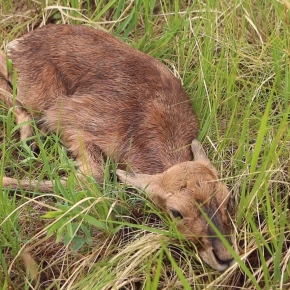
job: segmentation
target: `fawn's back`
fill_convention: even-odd
[[[128,46],[114,37],[102,31],[80,26],[72,26],[52,25],[46,26],[11,43],[9,47],[9,56],[12,60],[13,65],[18,71],[18,99],[31,114],[36,117],[42,117],[44,129],[55,132],[59,125],[66,133],[63,137],[66,143],[71,143],[69,139],[82,139],[85,145],[89,142],[93,142],[103,154],[111,156],[117,162],[129,164],[132,170],[151,174],[161,172],[173,165],[191,159],[192,155],[188,145],[197,135],[197,121],[192,108],[179,80],[163,65],[153,58]]]

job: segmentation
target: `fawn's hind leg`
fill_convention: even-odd
[[[94,177],[98,183],[102,183],[104,174],[103,173],[102,158],[100,150],[92,144],[84,144],[85,148],[84,150],[80,144],[74,142],[73,146],[69,146],[72,144],[67,144],[69,149],[73,154],[75,156],[79,166],[79,171],[78,177],[80,180],[84,180],[86,175]],[[13,178],[7,177],[3,177],[2,182],[2,188],[7,188],[13,190],[19,190],[21,189],[30,191],[34,191],[37,189],[39,192],[48,193],[54,192],[55,187],[55,182],[48,180],[44,180],[40,181],[36,180],[26,180],[28,179],[20,180]],[[60,180],[61,184],[65,187],[67,186],[67,182],[64,178],[64,180]]]
[[[98,145],[97,138],[93,133],[87,130],[86,126],[80,119],[82,108],[77,98],[69,97],[71,98],[65,98],[43,112],[43,116],[41,120],[41,129],[48,132],[60,132],[62,141],[63,141],[67,150],[72,153],[73,157],[76,159],[80,172],[86,175],[91,176],[99,183],[103,183],[104,171],[104,160],[105,154]],[[81,173],[79,177],[81,178]]]
[[[6,177],[2,177],[2,188],[6,188],[12,190],[18,190],[22,189],[24,190],[33,191],[37,188],[39,192],[44,193],[50,193],[54,192],[54,182],[47,180],[37,181],[39,180],[19,180],[15,178]],[[66,185],[66,181],[64,180],[60,180],[60,181],[65,188]]]
[[[83,180],[84,176],[91,176],[99,183],[103,183],[104,173],[104,162],[102,154],[100,148],[91,141],[85,139],[85,132],[80,132],[72,134],[62,130],[62,139],[68,151],[70,151],[76,160],[78,165],[79,171],[78,177]]]
[[[13,108],[13,112],[15,116],[17,125],[18,124],[22,124],[20,128],[20,140],[24,140],[32,136],[33,134],[33,130],[30,124],[31,118],[32,120],[31,116],[23,107],[17,100],[13,100],[12,90],[5,79],[4,78],[0,76],[0,101],[1,101],[6,105],[8,109]]]
[[[30,122],[32,118],[30,114],[23,108],[23,106],[17,99],[13,98],[12,90],[9,84],[9,80],[7,68],[6,63],[6,57],[3,52],[0,51],[0,99],[8,108],[12,108],[15,115],[17,125],[18,124],[24,123],[20,128],[20,140],[24,140],[33,135],[33,131]]]

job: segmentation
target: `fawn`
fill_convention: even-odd
[[[78,164],[80,172],[94,177],[98,183],[103,181],[103,160],[107,157],[111,158],[119,165],[116,173],[120,181],[146,191],[153,202],[169,214],[172,219],[176,221],[178,230],[196,245],[202,259],[213,268],[220,271],[227,269],[233,263],[233,257],[208,222],[208,218],[225,238],[231,243],[229,237],[227,206],[229,197],[229,192],[226,186],[219,180],[217,172],[206,155],[200,143],[196,140],[198,132],[198,122],[190,102],[179,80],[159,61],[129,46],[106,32],[83,26],[65,25],[47,25],[9,43],[7,47],[7,56],[0,51],[0,75],[2,79],[0,83],[0,99],[9,107],[13,107],[18,124],[35,117],[44,133],[59,131],[66,148],[72,153]],[[52,181],[39,182],[28,180],[19,181],[13,178],[3,177],[2,186],[16,190],[20,186],[32,190],[37,183],[39,191],[53,191]],[[6,65],[6,57],[12,60],[12,69],[17,71],[17,98],[13,101],[9,92],[12,81]],[[34,134],[27,121],[20,129],[21,141]]]

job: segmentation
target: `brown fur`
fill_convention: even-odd
[[[228,235],[226,207],[229,193],[224,184],[218,181],[217,172],[210,163],[199,143],[195,140],[190,148],[190,143],[197,137],[198,123],[188,98],[185,93],[179,80],[162,64],[153,58],[132,48],[105,32],[82,26],[58,25],[50,25],[38,29],[8,44],[8,57],[12,59],[13,69],[18,71],[17,100],[20,105],[15,108],[18,124],[33,117],[41,120],[42,130],[49,132],[61,132],[62,140],[77,160],[81,171],[92,175],[100,183],[103,179],[102,158],[109,156],[120,166],[117,172],[120,179],[147,191],[152,200],[171,215],[173,219],[177,212],[183,217],[177,224],[179,229],[183,233],[199,247],[201,257],[215,269],[222,270],[228,267],[232,260],[232,256],[218,238],[211,238],[215,233],[202,214],[207,215],[223,235]],[[0,74],[9,80],[5,64],[6,58],[4,54],[0,54]],[[20,185],[17,180],[4,177],[3,186],[16,188]],[[21,140],[29,137],[32,133],[28,125],[21,128]],[[49,182],[43,182],[39,188],[44,191],[51,190],[53,185]],[[10,107],[14,105],[9,98],[0,93],[0,99]],[[23,181],[19,183],[26,188],[34,188],[35,182]],[[123,170],[127,165],[131,173],[127,174]],[[190,161],[194,153],[196,161]]]

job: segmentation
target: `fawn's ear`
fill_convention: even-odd
[[[194,157],[194,160],[198,162],[202,163],[207,166],[211,168],[214,173],[218,176],[218,172],[217,171],[212,164],[206,154],[200,142],[196,139],[195,138],[192,142],[191,147]]]
[[[195,161],[203,161],[205,163],[210,163],[210,161],[207,156],[200,142],[196,139],[195,138],[192,142],[191,146],[192,152],[193,152]]]
[[[123,182],[129,185],[133,186],[137,188],[145,191],[149,196],[159,207],[164,208],[165,208],[165,203],[167,198],[172,195],[172,193],[165,191],[162,185],[162,174],[151,175],[147,174],[129,173],[125,171],[118,169],[117,168],[116,173],[119,179]]]
[[[123,170],[119,169],[117,169],[116,172],[117,175],[120,180],[121,181],[127,184],[143,190],[147,188],[153,180],[155,176],[154,175],[144,174],[133,173],[127,172]]]

